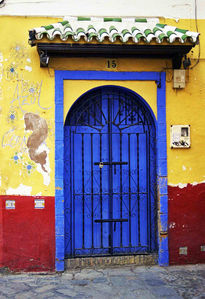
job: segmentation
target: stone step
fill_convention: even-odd
[[[76,269],[81,268],[79,269],[86,268],[103,267],[121,265],[136,265],[141,266],[150,265],[157,265],[158,263],[158,256],[155,252],[151,254],[143,255],[132,255],[116,256],[94,257],[69,258],[65,260],[65,269],[67,270]]]

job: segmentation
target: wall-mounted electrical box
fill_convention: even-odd
[[[174,70],[173,81],[173,88],[175,88],[180,89],[185,88],[185,70]]]
[[[171,125],[170,132],[170,144],[171,148],[190,148],[191,143],[190,142],[190,125]]]

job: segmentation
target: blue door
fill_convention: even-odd
[[[66,238],[65,242],[66,256],[91,256],[127,254],[146,254],[156,250],[156,187],[155,146],[155,124],[150,112],[142,99],[134,93],[127,89],[115,86],[103,86],[92,90],[83,95],[75,102],[67,116],[64,129],[65,135],[65,166],[64,170],[65,202],[65,224]]]

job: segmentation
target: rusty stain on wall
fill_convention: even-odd
[[[44,151],[39,153],[39,149],[40,145],[44,142],[47,137],[48,133],[48,127],[45,119],[41,118],[38,114],[31,113],[27,113],[24,115],[25,129],[26,130],[32,130],[33,132],[28,139],[27,144],[28,149],[30,158],[35,162],[40,164],[43,171],[47,172],[46,168],[45,167],[46,163],[47,153],[44,149]]]

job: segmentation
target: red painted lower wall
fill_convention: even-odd
[[[20,271],[54,271],[55,267],[55,197],[43,197],[21,196],[0,196],[0,206],[1,210],[0,214],[2,227],[2,240],[0,234],[0,266],[7,267],[11,270]],[[34,204],[36,199],[45,199],[45,208],[41,209],[35,209]],[[15,209],[6,209],[6,200],[15,200]]]
[[[55,271],[55,197],[10,196],[0,196],[0,267],[7,267],[11,270],[20,271]],[[205,184],[204,183],[193,186],[189,184],[183,188],[168,186],[169,199],[168,203],[169,225],[169,254],[170,264],[186,264],[205,263],[205,233]],[[45,209],[35,209],[34,206],[35,199],[45,199]],[[15,200],[15,209],[6,209],[6,200]],[[187,254],[180,254],[179,252],[182,247],[187,248]]]
[[[3,216],[2,211],[2,202],[0,199],[0,267],[3,267],[3,225],[2,221],[3,217],[2,214]]]
[[[192,185],[188,184],[187,187],[182,188],[169,186],[168,189],[169,200],[168,203],[169,225],[169,254],[170,264],[186,264],[205,263],[205,251],[201,251],[205,249],[205,184],[203,183],[196,185]],[[187,254],[179,254],[179,248],[187,246]]]

